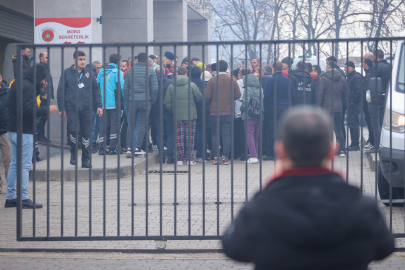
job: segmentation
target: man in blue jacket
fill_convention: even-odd
[[[111,155],[115,155],[121,153],[120,145],[118,145],[118,132],[120,132],[121,112],[121,107],[123,104],[123,98],[124,94],[123,90],[124,84],[124,76],[122,71],[118,67],[121,56],[115,53],[110,55],[109,59],[110,63],[106,67],[101,69],[97,77],[97,81],[100,86],[102,101],[102,106],[104,113],[101,122],[99,141],[99,155],[103,155],[105,150],[105,133],[108,128],[110,128],[109,149],[106,153]]]
[[[282,74],[283,63],[277,61],[273,65],[273,72],[274,76],[270,77],[267,81],[263,90],[264,102],[265,128],[266,126],[268,137],[268,141],[267,156],[262,159],[267,160],[274,160],[274,144],[276,131],[275,126],[274,120],[274,116],[276,116],[276,120],[278,124],[280,118],[283,113],[288,107],[294,98],[295,94],[294,87],[292,81]],[[276,100],[275,102],[274,95],[276,95]]]

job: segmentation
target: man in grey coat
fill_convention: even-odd
[[[127,150],[126,157],[129,158],[133,155],[140,155],[145,153],[141,148],[146,132],[146,120],[150,113],[151,106],[156,100],[158,92],[158,85],[156,75],[152,68],[146,66],[149,57],[144,53],[138,53],[138,63],[130,68],[125,75],[124,96],[129,103],[128,116],[127,143]],[[136,142],[134,142],[134,130],[138,120],[139,122],[138,133]]]

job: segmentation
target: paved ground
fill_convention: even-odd
[[[63,236],[88,236],[91,228],[91,236],[102,236],[104,231],[106,236],[117,236],[118,229],[121,236],[132,236],[132,228],[135,236],[144,236],[148,225],[148,235],[159,236],[161,227],[163,235],[173,235],[176,228],[176,235],[201,235],[204,231],[206,235],[221,235],[231,220],[231,210],[235,215],[243,203],[254,194],[273,172],[273,161],[263,161],[261,169],[262,180],[260,180],[260,164],[249,165],[246,173],[246,165],[240,161],[235,161],[234,165],[216,167],[207,162],[204,167],[201,163],[192,167],[190,173],[166,173],[174,170],[174,166],[165,164],[162,169],[167,172],[161,175],[154,173],[144,173],[131,178],[86,181],[49,181],[36,181],[35,187],[36,201],[44,203],[44,208],[35,211],[35,225],[33,224],[33,210],[23,210],[23,236],[32,237],[35,228],[35,237],[46,237],[48,232],[46,220],[49,212],[49,237],[60,237],[63,223]],[[238,264],[226,259],[220,254],[155,254],[83,253],[79,254],[31,253],[0,253],[0,268],[7,264],[6,269],[20,269],[27,265],[34,269],[74,269],[76,264],[89,269],[107,269],[118,266],[145,269],[153,268],[178,269],[252,269],[250,265]],[[85,249],[155,249],[155,241],[88,241],[60,242],[56,241],[24,242],[16,242],[16,209],[0,208],[0,248]],[[375,173],[370,171],[368,160],[364,157],[361,169],[361,153],[352,151],[348,158],[336,158],[334,168],[346,175],[346,165],[348,164],[349,183],[361,186],[361,171],[363,174],[363,190],[365,194],[375,196]],[[218,249],[222,246],[218,240],[204,240],[200,241],[183,240],[167,242],[167,249]],[[371,269],[404,269],[405,258],[401,252],[379,264],[372,265]],[[392,231],[404,233],[404,208],[393,207]],[[382,210],[389,221],[389,208],[384,206],[379,202]],[[397,247],[405,247],[405,241],[397,240]],[[189,166],[181,166],[176,170],[187,171]],[[5,194],[0,194],[0,203],[5,202]],[[31,181],[29,188],[32,195],[34,188]],[[160,170],[159,166],[155,166],[149,170]],[[61,198],[63,189],[63,209]],[[104,219],[107,226],[103,227]],[[135,204],[132,209],[132,199]],[[206,204],[202,206],[203,199]],[[148,190],[146,197],[146,185]]]

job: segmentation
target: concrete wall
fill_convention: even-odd
[[[200,41],[203,42],[210,41],[210,25],[209,20],[205,20],[201,19],[202,20],[189,20],[188,23],[188,41],[191,42],[196,42]],[[190,53],[191,57],[197,57],[202,60],[202,46],[192,46],[190,49]],[[205,46],[204,58],[204,62],[208,64],[210,60],[210,50],[209,46]]]
[[[185,1],[155,0],[153,8],[154,22],[153,33],[155,42],[186,42],[188,38],[187,35],[187,4]],[[176,53],[179,58],[180,64],[182,60],[187,54],[187,47],[176,47]],[[170,51],[174,53],[173,45],[169,47],[162,47],[163,54],[166,51]],[[155,47],[156,54],[160,53],[159,52],[159,48]]]

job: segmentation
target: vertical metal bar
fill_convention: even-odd
[[[92,234],[92,170],[93,169],[89,168],[89,236],[93,235]],[[93,81],[95,74],[93,74],[92,61],[92,47],[90,44],[89,51],[89,57],[90,69],[89,71],[91,80],[90,81],[90,93],[89,91],[90,96],[90,100],[94,105],[93,100]],[[92,133],[90,133],[89,139],[90,147],[90,151],[89,149],[90,155],[90,162],[91,166],[89,167],[92,167],[92,142]],[[92,127],[93,127],[92,118],[92,113],[94,109],[98,110],[96,109],[98,108],[92,108],[90,115],[89,114],[90,119],[90,123],[92,123]],[[98,117],[98,115],[95,116]]]
[[[148,216],[148,170],[149,166],[148,166],[149,134],[149,84],[149,80],[148,51],[148,46],[145,46],[146,50],[146,56],[147,56],[145,65],[146,69],[145,85],[146,89],[146,113],[145,117],[146,117],[145,131],[146,131],[144,139],[145,143],[146,153],[146,172],[145,191],[145,204],[146,218],[145,222],[146,226],[146,236],[148,236],[148,225],[149,221]]]
[[[332,117],[333,125],[335,128],[335,115],[334,102],[334,98],[332,98]],[[335,43],[332,42],[331,45],[332,46],[331,53],[332,57],[334,54],[334,47]],[[334,75],[335,69],[334,65],[332,68],[332,78]],[[332,172],[334,169],[334,158],[332,161]],[[334,80],[332,80],[332,89],[334,89]],[[342,148],[342,146],[340,144],[340,142],[337,142],[339,146],[340,148],[341,150]],[[342,118],[344,118],[343,107],[342,108]],[[343,95],[342,97],[342,107],[343,105]],[[342,130],[342,134],[346,131]],[[337,136],[335,133],[336,138],[336,142],[337,140]],[[348,89],[347,90],[348,92]]]
[[[16,81],[17,85],[16,89],[17,93],[17,241],[19,241],[22,236],[22,155],[23,133],[22,135],[23,129],[23,98],[22,87],[23,83],[22,58],[22,46],[17,44],[17,71],[19,75]]]
[[[392,84],[392,80],[391,76],[389,81],[390,83],[390,109],[389,113],[390,125],[390,145],[389,150],[390,154],[389,173],[389,187],[390,207],[390,220],[389,225],[390,231],[392,234],[392,224],[393,226],[392,215],[392,198],[393,194],[392,183],[392,136],[392,100],[393,102],[392,95],[393,91]],[[392,70],[393,67],[392,62],[392,40],[390,40],[390,75],[391,75]],[[386,88],[385,91],[387,91]]]
[[[349,138],[349,129],[350,103],[350,99],[349,101],[350,96],[350,89],[348,89],[349,91],[347,91],[347,119],[346,138],[346,147],[347,151],[346,166],[346,182],[350,181],[349,180]],[[349,60],[349,43],[347,40],[346,45],[346,64]],[[348,72],[348,66],[347,68],[347,74]]]
[[[275,168],[277,159],[277,154],[275,150],[275,143],[277,135],[277,87],[277,74],[275,69],[273,74],[274,78],[273,83],[273,104],[274,108],[273,113],[273,139],[272,141],[273,145],[272,145],[274,157],[273,168]],[[274,64],[277,60],[277,50],[276,43],[274,43]],[[305,99],[305,84],[304,86],[304,101]]]
[[[160,236],[164,235],[163,234],[163,228],[162,224],[163,220],[163,213],[162,209],[163,205],[163,187],[162,189],[163,181],[163,177],[162,173],[163,167],[164,153],[163,136],[164,132],[163,121],[163,111],[164,107],[163,100],[164,96],[163,95],[163,83],[164,69],[162,65],[162,46],[159,47],[160,71],[160,82],[159,93],[160,91],[159,100],[159,143],[160,147],[159,151],[160,159],[160,177],[159,181],[160,189],[160,225],[159,223],[160,229]]]
[[[102,47],[103,53],[103,61],[102,59],[103,67],[103,89],[100,90],[103,91],[103,105],[102,103],[103,115],[101,121],[103,121],[103,130],[104,128],[103,135],[104,135],[103,140],[103,173],[103,236],[106,236],[106,151],[107,131],[106,133],[107,128],[107,124],[106,95],[106,47],[104,46]]]
[[[117,138],[118,140],[116,148],[118,153],[117,156],[117,236],[120,236],[120,167],[121,145],[121,112],[121,99],[122,95],[121,90],[121,72],[120,68],[121,60],[120,50],[120,46],[118,46],[117,49],[117,53],[119,58],[118,62],[117,73],[117,80],[118,90],[117,88],[118,96],[118,103],[116,100],[118,123],[119,127],[117,133]]]
[[[234,180],[233,182],[234,176],[234,155],[235,157],[234,150],[234,131],[235,133],[234,126],[234,117],[232,117],[231,122],[231,220],[233,223],[234,217],[234,195]],[[233,46],[231,43],[231,69],[230,69],[232,73],[230,77],[231,81],[231,115],[234,116],[235,114],[235,109],[234,88],[233,67]]]
[[[361,196],[363,193],[363,142],[362,144],[363,136],[363,130],[364,112],[363,114],[364,108],[364,89],[363,84],[361,88],[360,87],[361,92],[360,94],[361,98],[360,102],[361,126],[360,124],[361,129],[360,130],[361,134],[360,139],[361,137],[360,144],[360,192]],[[363,62],[364,64],[364,60],[365,59],[361,60],[361,74],[364,79],[364,67]],[[364,54],[363,47],[363,41],[361,41],[361,59],[362,59]]]
[[[248,118],[247,101],[248,103],[247,96],[248,75],[247,70],[248,72],[247,63],[248,63],[247,56],[248,47],[246,43],[245,46],[245,68],[246,72],[244,85],[244,89],[246,89],[246,91],[243,90],[242,104],[244,102],[245,107],[246,107],[244,112],[245,116],[245,122],[242,121],[244,127],[245,139],[245,160],[246,158],[245,165],[245,204],[248,200],[248,163],[246,162],[248,159],[248,139],[247,124]],[[242,114],[241,112],[241,116],[242,118]]]
[[[134,110],[133,105],[134,105],[130,98],[131,95],[134,95],[134,64],[133,66],[134,60],[134,45],[131,48],[131,63],[129,63],[131,66],[130,71],[131,69],[131,76],[130,85],[131,89],[129,91],[131,94],[128,95],[128,97],[124,97],[127,99],[129,108],[128,109],[127,121],[128,123],[128,128],[130,128],[130,138],[127,138],[130,142],[131,160],[131,236],[134,236],[134,221],[135,217],[134,210],[134,203],[135,205],[134,198],[135,189],[134,182],[134,168],[135,170],[134,161],[134,135],[135,123],[136,119],[130,120],[131,117],[134,118],[133,113]],[[124,82],[128,84],[128,81]]]
[[[291,76],[290,71],[292,67],[290,65],[292,63],[289,63],[289,65],[290,70],[288,70],[289,75],[288,78],[288,106],[291,107],[292,105],[291,87]],[[288,61],[290,61],[291,57],[291,44],[289,41],[288,46]],[[297,89],[294,90],[297,91]]]
[[[33,171],[32,175],[33,189],[33,201],[34,205],[36,204],[36,151],[36,147],[38,146],[37,141],[37,124],[36,107],[38,106],[36,103],[36,98],[35,100],[34,109],[32,113],[33,113],[33,145],[34,143],[33,152],[33,159],[35,162],[33,162]],[[36,235],[36,207],[33,207],[33,237],[37,236]],[[36,82],[36,49],[34,46],[33,51],[33,56],[34,78],[33,78]],[[36,87],[35,86],[32,90],[34,95],[32,96],[37,97]],[[47,218],[48,216],[48,209],[47,211]],[[36,86],[36,83],[33,85]],[[49,119],[48,117],[48,121],[49,123]]]
[[[49,217],[50,215],[50,177],[49,173],[50,167],[50,142],[48,138],[47,145],[47,173],[46,177],[47,179],[47,237],[49,237],[50,225]],[[50,137],[50,115],[49,106],[51,105],[50,102],[52,95],[52,94],[49,87],[48,86],[47,97],[47,107],[48,105],[47,113],[47,133],[49,139]],[[47,74],[47,79],[49,75],[50,77],[50,58],[51,60],[50,53],[50,49],[51,48],[47,47],[48,61],[48,69],[46,70]],[[35,197],[35,190],[33,190],[34,194]],[[34,200],[34,206],[36,202]],[[34,60],[35,58],[35,53],[34,54]],[[35,169],[34,171],[33,175],[34,173],[35,175]],[[35,185],[33,181],[34,187]],[[35,59],[34,62],[35,64]],[[35,51],[35,47],[34,50]]]
[[[216,152],[218,157],[217,162],[217,203],[216,201],[217,207],[217,235],[219,235],[219,174],[220,176],[219,170],[219,166],[221,161],[219,148],[220,143],[220,130],[219,132],[220,125],[220,121],[219,110],[220,106],[219,105],[220,101],[219,94],[219,71],[220,73],[219,64],[219,46],[217,43],[216,48],[216,57],[217,71],[216,86],[217,102],[216,121],[217,119],[216,125],[217,129],[216,131],[217,135],[217,139],[216,146],[217,152]]]
[[[305,59],[306,61],[306,50],[305,45],[306,45],[304,41],[303,43],[303,62],[304,66],[303,75],[303,92],[304,102],[305,106],[307,104],[306,97],[306,78],[305,74],[306,66]]]
[[[203,124],[202,126],[203,132],[202,136],[203,146],[202,150],[203,150],[202,156],[203,160],[202,165],[202,234],[205,235],[205,173],[206,151],[207,143],[206,138],[206,117],[205,112],[206,108],[205,89],[205,73],[203,70],[202,76],[203,74],[202,84],[203,82],[202,101],[202,120]],[[205,45],[202,45],[202,54],[203,68],[205,65]]]
[[[374,145],[375,163],[375,200],[377,200],[377,184],[378,180],[377,176],[378,172],[377,151],[377,150],[379,147],[379,145]],[[378,67],[378,63],[376,60],[375,66],[376,64],[375,81],[375,89],[377,89],[377,81]],[[378,114],[379,116],[379,108],[376,106],[374,106],[374,108],[377,116]],[[376,41],[375,44],[375,50],[379,49],[378,48],[378,41]],[[376,136],[380,136],[381,135],[381,131],[380,134],[374,134],[376,138]],[[376,57],[376,53],[375,52],[374,57]],[[376,59],[377,61],[377,58]]]
[[[78,86],[78,82],[76,88],[75,102],[76,106],[75,107],[75,116],[76,120],[75,131],[75,136],[76,140],[75,149],[76,162],[75,167],[75,237],[77,237],[78,233],[78,149],[79,139],[78,135],[79,125],[79,117],[78,113],[79,101],[79,90]],[[79,59],[78,52],[78,47],[75,47],[76,56],[75,75],[76,79],[79,80],[78,68],[79,62],[78,64]]]
[[[187,142],[186,139],[188,136],[188,145],[187,149],[188,153],[187,158],[188,156],[188,235],[191,235],[191,163],[190,165],[192,158],[191,160],[190,154],[191,156],[191,147],[195,148],[191,144],[191,112],[191,99],[192,97],[190,92],[191,90],[191,64],[190,45],[188,45],[187,48],[187,54],[190,60],[189,59],[190,62],[188,66],[188,134],[184,140],[184,141],[187,146]],[[185,135],[187,134],[186,132]]]
[[[176,71],[177,68],[175,64],[174,67],[173,77],[174,85],[174,108],[173,112],[174,124],[174,134],[176,139],[174,141],[174,154],[175,158],[174,167],[174,235],[177,235],[177,142],[178,138],[177,133],[177,73],[176,75],[177,69]],[[178,46],[174,45],[174,54],[176,57],[177,53],[177,47]]]
[[[61,237],[63,237],[64,231],[64,125],[65,119],[66,117],[64,116],[65,112],[65,80],[64,59],[64,48],[62,45],[61,50],[61,68],[62,74],[60,79],[62,80],[62,94],[61,98],[62,102],[62,108],[59,108],[59,112],[61,113],[61,147],[60,145],[61,151],[61,214]]]
[[[260,128],[259,135],[259,151],[258,155],[259,161],[259,187],[261,191],[262,189],[262,167],[263,169],[262,162],[263,134],[263,87],[262,76],[263,72],[262,59],[262,44],[260,44],[259,49],[260,50],[259,54],[260,60],[259,58],[260,72],[259,76],[260,90],[259,96],[260,98],[260,107],[259,128]]]

